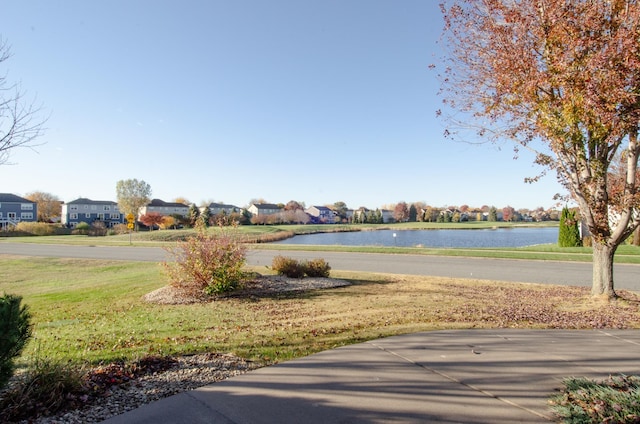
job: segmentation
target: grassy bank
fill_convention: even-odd
[[[622,292],[623,299],[610,303],[599,303],[590,298],[588,289],[527,284],[490,283],[485,281],[338,272],[332,276],[350,280],[351,286],[312,292],[265,297],[232,298],[205,304],[167,306],[145,303],[141,296],[167,284],[158,264],[150,263],[43,258],[0,257],[4,277],[0,285],[0,291],[20,295],[34,314],[34,337],[23,356],[26,361],[35,354],[76,362],[107,362],[116,359],[131,360],[148,355],[187,354],[201,352],[227,352],[258,361],[271,362],[303,356],[338,346],[391,335],[434,329],[512,327],[547,328],[640,327],[639,299],[633,294]]]

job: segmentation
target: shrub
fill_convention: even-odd
[[[77,235],[87,235],[91,226],[88,223],[84,222],[79,222],[75,227],[72,232],[72,234]]]
[[[559,247],[573,247],[581,245],[578,224],[576,217],[575,211],[571,211],[565,206],[562,211],[560,219],[558,242]]]
[[[123,234],[127,234],[129,233],[129,229],[127,225],[128,224],[116,224],[111,228],[111,232],[112,230],[114,234],[119,235]]]
[[[164,268],[173,286],[191,295],[200,296],[204,293],[209,295],[229,292],[241,287],[244,275],[242,269],[246,261],[246,249],[233,234],[220,228],[215,234],[208,234],[206,228],[198,225],[196,234],[184,241],[179,241],[175,247],[165,249],[174,257],[174,262],[163,262]]]
[[[88,235],[91,236],[106,236],[107,232],[107,230],[106,226],[104,222],[98,221],[94,221],[91,225],[88,231]]]
[[[0,299],[0,389],[3,388],[12,376],[15,368],[14,359],[20,355],[24,347],[32,335],[31,316],[26,305],[20,305],[22,298],[19,296],[4,294]]]
[[[279,256],[274,257],[272,263],[272,269],[280,275],[284,275],[290,278],[302,278],[305,274],[305,270],[303,265],[296,260],[291,258],[278,255]]]
[[[88,390],[85,386],[85,370],[81,367],[55,360],[36,358],[29,368],[3,396],[0,405],[0,419],[4,422],[16,422],[20,420],[31,420],[36,417],[52,415],[63,409],[81,406],[87,395]]]
[[[304,271],[307,276],[312,277],[320,277],[327,278],[329,277],[331,268],[327,262],[323,258],[318,258],[304,263]]]
[[[78,409],[92,403],[94,399],[109,396],[113,388],[126,384],[142,376],[164,371],[173,367],[178,362],[170,357],[146,356],[132,363],[119,361],[88,369],[86,365],[79,365],[54,359],[41,359],[37,357],[23,374],[12,383],[10,388],[3,393],[0,402],[0,422],[39,422],[37,418],[56,414],[71,409]]]
[[[272,260],[272,269],[280,275],[284,275],[290,278],[303,278],[305,275],[311,277],[329,277],[330,268],[329,264],[325,262],[325,260],[320,258],[309,261],[304,261],[300,262],[292,258],[278,255]]]
[[[51,235],[55,234],[56,225],[42,222],[23,222],[25,221],[17,223],[15,230],[39,236],[44,236]]]

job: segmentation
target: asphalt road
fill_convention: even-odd
[[[586,286],[591,287],[592,267],[590,263],[472,258],[412,255],[372,254],[361,253],[249,250],[247,256],[248,265],[270,266],[275,255],[282,255],[298,259],[324,258],[334,270],[343,270],[463,278],[485,279],[489,280]],[[11,255],[145,261],[159,262],[170,258],[162,248],[142,247],[72,246],[1,242],[0,247],[0,255]],[[640,265],[617,264],[614,269],[615,287],[640,292]]]

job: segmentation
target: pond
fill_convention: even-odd
[[[557,243],[558,233],[558,227],[552,227],[536,228],[527,227],[521,228],[425,230],[387,230],[329,233],[298,235],[292,238],[276,242],[278,244],[329,245],[366,246],[430,247],[437,248],[491,248],[520,247],[541,244]]]

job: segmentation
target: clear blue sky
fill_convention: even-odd
[[[310,206],[344,201],[351,209],[363,206],[374,208],[402,201],[423,201],[434,206],[460,205],[529,208],[554,206],[553,194],[563,191],[552,174],[533,186],[522,181],[538,173],[527,154],[514,161],[511,145],[475,145],[448,141],[442,136],[446,123],[434,115],[439,106],[437,71],[428,68],[442,56],[439,40],[442,24],[437,0],[336,0],[120,1],[5,1],[0,36],[10,44],[13,57],[0,68],[50,114],[39,148],[14,150],[9,165],[0,166],[1,191],[24,195],[33,191],[46,191],[67,202],[83,196],[98,200],[115,200],[116,181],[131,178],[143,179],[151,185],[154,197],[169,201],[182,196],[193,202],[216,201],[243,206],[256,197],[274,203],[296,200]]]

